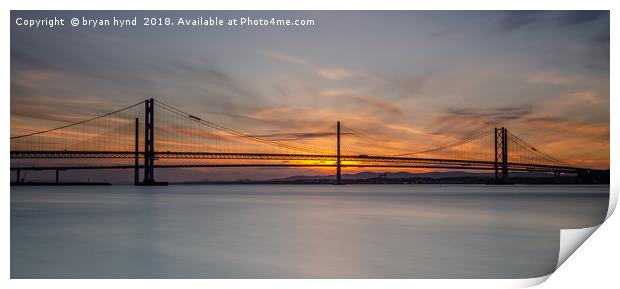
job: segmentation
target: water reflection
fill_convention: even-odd
[[[176,186],[151,188],[127,186],[96,187],[11,187],[11,277],[16,278],[520,278],[541,276],[550,273],[556,265],[559,246],[559,229],[588,227],[600,223],[606,214],[609,186],[457,186],[411,185],[321,186]]]

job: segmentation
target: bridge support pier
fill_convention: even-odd
[[[22,170],[18,169],[16,171],[16,183],[20,183],[21,171]]]
[[[337,169],[336,174],[336,185],[340,185],[342,184],[341,171],[341,151],[340,146],[341,140],[340,125],[340,121],[338,121],[337,124],[337,158],[336,165]]]
[[[55,183],[58,184],[59,182],[59,169],[56,169],[55,172]]]

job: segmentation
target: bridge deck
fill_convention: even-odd
[[[195,160],[199,159],[222,160],[252,160],[275,161],[317,161],[330,163],[303,164],[275,163],[229,164],[191,164],[169,165],[156,165],[157,168],[204,167],[335,167],[338,156],[325,154],[280,154],[258,153],[226,153],[204,152],[166,152],[155,152],[155,159],[170,160]],[[478,170],[494,170],[496,166],[495,161],[422,158],[391,156],[351,155],[341,155],[340,159],[343,167],[418,168],[457,169]],[[135,159],[135,152],[127,151],[11,151],[11,159],[98,159],[102,158],[111,159]],[[508,162],[508,169],[515,171],[527,171],[573,173],[588,169],[573,167],[535,164],[515,163]],[[10,168],[14,170],[42,170],[103,169],[117,169],[136,168],[132,165],[119,165],[117,166],[78,166],[56,167],[34,167]],[[139,152],[138,157],[143,158],[143,153]]]

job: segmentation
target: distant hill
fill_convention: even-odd
[[[343,174],[342,178],[344,183],[353,184],[486,184],[494,181],[494,174],[491,172],[478,172],[447,171],[443,172],[409,173],[411,172],[363,172],[351,174]],[[203,179],[204,180],[185,182],[175,182],[173,183],[192,184],[333,184],[336,175],[296,175],[283,178],[265,179],[261,180],[255,179],[240,179],[233,181],[222,181]],[[580,182],[575,175],[563,175],[558,177],[548,173],[534,172],[511,172],[510,175],[509,183],[534,184],[575,184]],[[591,183],[609,183],[608,178],[594,181]]]
[[[477,173],[458,171],[449,171],[445,172],[434,172],[420,173],[398,172],[363,172],[352,174],[343,174],[342,178],[346,180],[359,180],[380,178],[393,179],[425,178],[437,179],[448,178],[489,178],[493,177],[493,173]],[[270,181],[294,181],[317,180],[330,180],[335,178],[335,175],[315,175],[311,176],[303,175],[297,175],[284,178],[274,179]],[[510,172],[511,177],[538,178],[548,178],[553,176],[552,174],[529,172]]]

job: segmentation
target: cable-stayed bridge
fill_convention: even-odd
[[[55,170],[58,183],[59,171],[70,170],[114,169],[133,169],[135,185],[149,185],[158,184],[155,177],[155,168],[211,167],[333,167],[336,171],[335,184],[342,183],[341,168],[414,168],[479,170],[494,171],[496,182],[506,182],[510,171],[548,172],[558,175],[563,173],[576,174],[581,178],[590,175],[594,170],[572,166],[541,151],[504,128],[491,128],[441,147],[418,151],[404,151],[400,148],[391,147],[390,143],[337,123],[333,133],[321,133],[313,140],[305,140],[302,146],[294,137],[275,140],[270,136],[253,135],[229,128],[183,111],[153,99],[148,100],[99,116],[52,129],[11,137],[11,170],[16,171],[16,183],[24,182],[21,172],[32,170]],[[394,153],[385,154],[390,148]]]

